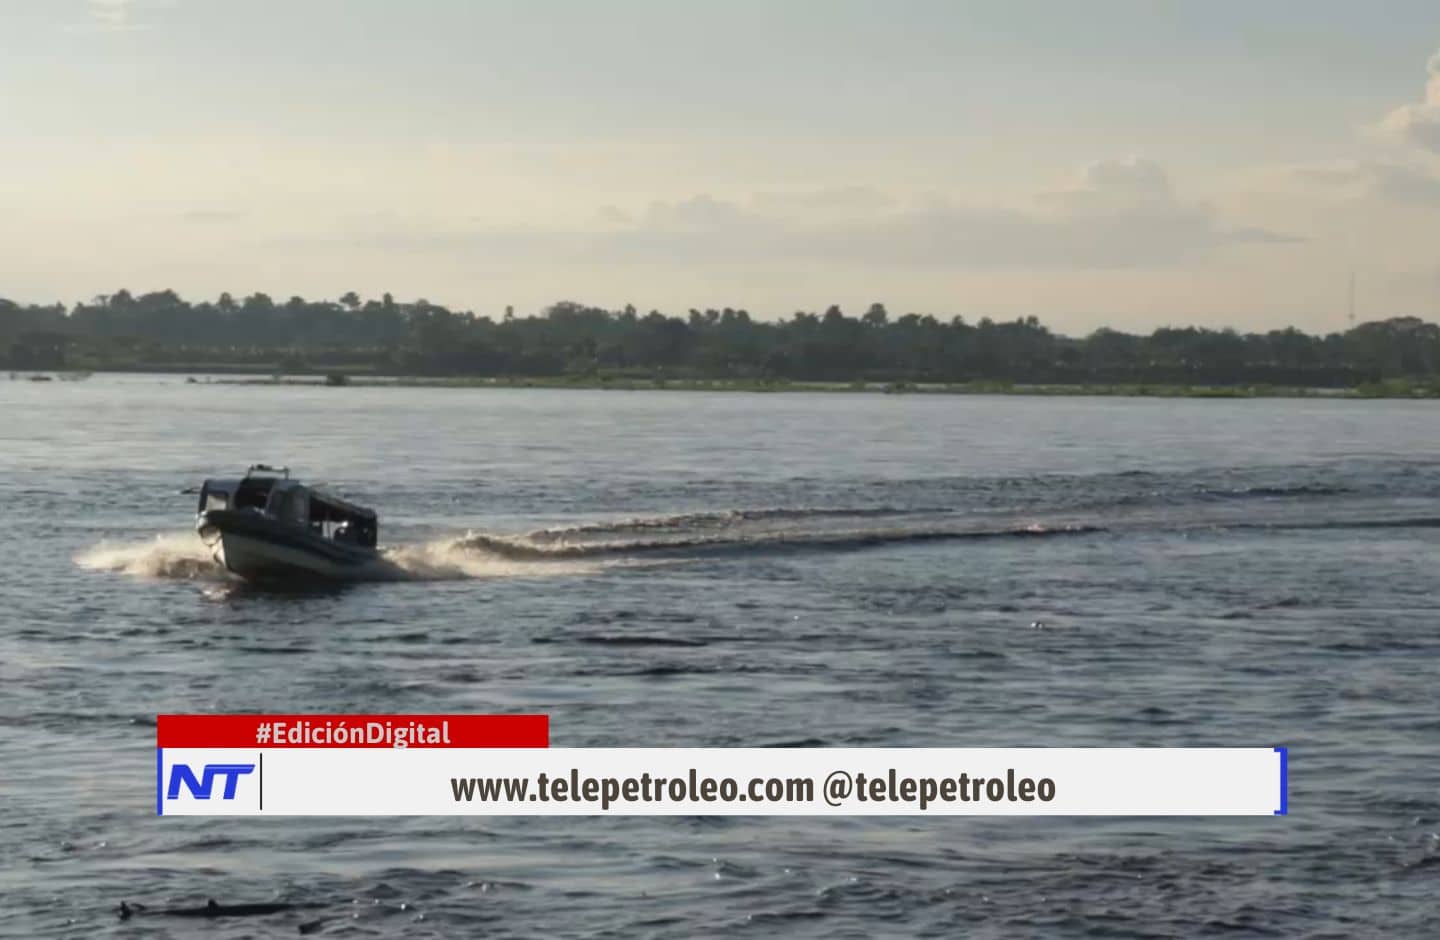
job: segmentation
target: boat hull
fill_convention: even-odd
[[[365,546],[345,544],[319,536],[302,527],[279,522],[257,513],[217,510],[202,513],[197,521],[197,531],[211,548],[217,562],[236,575],[249,581],[281,581],[314,580],[338,581],[363,579],[373,574],[380,562],[378,550]]]

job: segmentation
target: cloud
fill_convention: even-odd
[[[1304,239],[1251,225],[1231,227],[1222,224],[1211,207],[1182,201],[1176,194],[1166,168],[1154,161],[1133,155],[1089,164],[1071,188],[1042,194],[1038,202],[1053,211],[1046,221],[1056,234],[1075,241],[1077,256],[1095,259],[1095,267],[1131,266],[1123,261],[1127,255],[1136,259],[1134,265],[1172,263],[1204,255],[1223,244],[1291,244]],[[1105,246],[1083,244],[1095,236],[1109,239]],[[1109,257],[1111,263],[1100,263],[1100,259]]]
[[[1385,117],[1381,123],[1381,129],[1398,139],[1434,154],[1440,155],[1440,52],[1436,52],[1427,62],[1427,82],[1423,102],[1402,105]]]
[[[1104,211],[1151,206],[1164,206],[1173,208],[1177,205],[1167,172],[1157,162],[1134,156],[1097,162],[1085,168],[1077,185],[1066,190],[1044,194],[1042,200],[1077,211]]]
[[[1154,161],[1132,156],[1090,164],[1070,188],[1040,194],[1039,203],[1049,215],[1027,221],[1033,238],[1060,259],[1072,254],[1082,266],[1107,267],[1152,266],[1174,263],[1202,256],[1224,241],[1236,240],[1221,227],[1208,207],[1184,203],[1177,198],[1166,170]],[[1239,241],[1256,241],[1256,229],[1245,229],[1251,234]]]
[[[1307,241],[1303,237],[1252,226],[1244,226],[1216,232],[1223,241],[1239,244],[1298,244]]]
[[[1396,163],[1368,161],[1346,161],[1337,163],[1292,168],[1293,175],[1302,182],[1358,198],[1369,198],[1404,207],[1429,208],[1440,206],[1440,178],[1423,169]]]
[[[612,205],[603,205],[596,211],[596,218],[601,222],[608,225],[624,225],[634,222],[634,217],[632,213],[618,206]]]
[[[824,213],[778,212],[775,199],[756,198],[745,204],[702,194],[673,202],[656,201],[628,221],[625,211],[607,211],[601,223],[584,230],[476,229],[438,234],[393,229],[373,236],[395,250],[476,252],[521,263],[529,258],[612,264],[775,267],[809,264],[928,269],[1105,269],[1170,267],[1204,259],[1224,246],[1288,243],[1299,239],[1257,227],[1224,225],[1210,208],[1178,200],[1161,165],[1134,158],[1093,164],[1071,188],[1042,195],[1035,209],[957,204],[940,199],[905,207],[892,198],[868,200],[878,209],[837,219]]]
[[[182,218],[188,222],[200,224],[224,224],[239,221],[245,217],[245,213],[237,210],[213,209],[194,209],[182,213]]]
[[[87,0],[87,7],[93,24],[102,29],[115,30],[122,30],[130,28],[132,24],[130,19],[131,7],[131,0]]]
[[[136,14],[143,9],[150,11],[160,8],[172,6],[176,0],[86,0],[85,5],[89,17],[84,23],[67,25],[63,28],[72,31],[126,32],[148,29],[150,24],[136,20]]]
[[[751,225],[757,220],[754,214],[734,204],[718,200],[707,194],[700,194],[677,202],[667,202],[659,201],[651,203],[642,220],[643,225],[660,231],[706,231],[721,228]]]
[[[895,197],[874,188],[863,186],[845,186],[794,191],[757,193],[753,198],[754,206],[762,211],[785,213],[795,212],[844,214],[849,213],[871,213],[892,208],[896,203]]]
[[[1425,172],[1394,164],[1374,164],[1371,168],[1372,177],[1370,185],[1375,194],[1393,202],[1410,205],[1440,206],[1440,178]]]

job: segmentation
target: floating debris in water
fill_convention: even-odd
[[[282,902],[221,905],[212,898],[201,906],[151,909],[142,904],[131,905],[123,899],[116,911],[122,921],[141,914],[176,917],[204,918],[261,916],[321,906]]]

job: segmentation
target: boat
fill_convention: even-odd
[[[200,489],[196,529],[218,563],[246,581],[344,580],[361,577],[380,562],[377,514],[372,510],[349,502],[317,486],[306,485],[291,478],[289,468],[255,464],[239,479],[206,479]]]

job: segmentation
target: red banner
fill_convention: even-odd
[[[157,719],[157,746],[161,748],[364,748],[452,747],[457,748],[543,748],[549,745],[548,715],[160,715]]]

